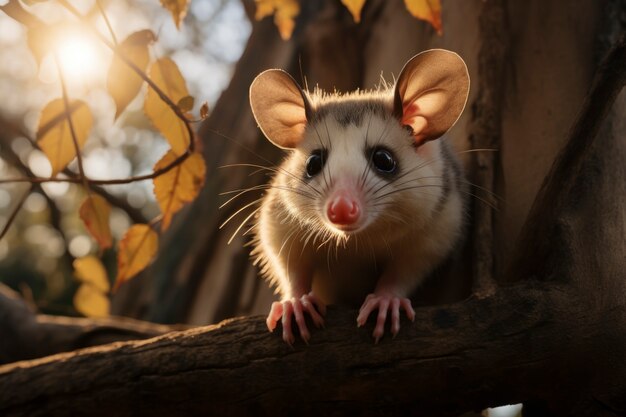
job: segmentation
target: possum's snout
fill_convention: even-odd
[[[363,226],[363,221],[364,213],[362,201],[352,189],[348,187],[342,187],[333,191],[327,200],[325,212],[327,220],[334,227],[342,231],[347,232],[355,231]]]
[[[361,209],[358,201],[345,193],[338,194],[328,203],[327,214],[329,220],[334,224],[338,226],[351,226],[357,223],[361,214]]]

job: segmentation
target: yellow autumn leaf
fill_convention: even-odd
[[[441,8],[441,4],[440,0],[404,0],[407,10],[416,18],[429,22],[440,36],[442,33]]]
[[[206,168],[202,155],[198,153],[194,153],[187,158],[184,162],[170,170],[164,174],[157,177],[153,180],[155,195],[163,216],[161,227],[162,230],[166,230],[170,225],[173,215],[177,212],[185,205],[193,201],[197,196],[204,183]],[[176,159],[176,155],[170,150],[165,156],[158,161],[154,167],[155,171],[164,167],[170,164]]]
[[[162,6],[170,12],[172,16],[177,28],[180,29],[180,25],[187,13],[188,7],[191,0],[160,0]]]
[[[110,313],[110,301],[107,295],[94,286],[87,284],[82,284],[78,289],[74,296],[74,305],[77,311],[88,317],[107,317]]]
[[[110,285],[106,270],[99,258],[92,255],[88,255],[74,260],[73,264],[75,277],[84,284],[91,285],[103,293],[108,293],[110,289]]]
[[[144,111],[153,124],[166,139],[177,156],[185,153],[190,142],[190,138],[185,124],[176,114],[159,96],[152,88],[149,88],[146,97],[144,105]],[[162,58],[152,64],[149,70],[149,78],[170,98],[173,103],[177,103],[183,98],[189,96],[185,81],[175,62],[168,58]]]
[[[112,247],[112,238],[109,223],[109,219],[111,208],[107,201],[99,195],[91,194],[82,203],[79,210],[79,214],[89,232],[98,243],[102,250]]]
[[[43,110],[39,122],[37,132],[37,141],[39,146],[49,159],[52,167],[52,176],[54,176],[60,171],[64,169],[67,165],[76,155],[76,150],[72,137],[63,99],[55,99],[46,105]],[[74,100],[70,102],[70,107],[71,118],[78,145],[79,151],[83,146],[87,139],[93,123],[93,118],[90,110],[84,101]]]
[[[115,118],[117,119],[127,106],[137,95],[141,88],[143,81],[123,60],[117,53],[114,54],[112,62],[108,72],[107,85],[107,90],[114,100],[116,104],[116,111]],[[142,30],[132,34],[117,46],[117,52],[125,57],[141,70],[145,72],[149,62],[149,53],[148,46],[155,41],[156,38],[153,32],[149,30]]]
[[[353,16],[354,20],[356,23],[360,22],[361,16],[361,11],[364,5],[366,0],[341,0],[345,7],[350,11]]]
[[[284,41],[290,38],[295,26],[295,19],[301,10],[297,0],[255,0],[256,7],[255,19],[258,21],[269,15],[274,15],[274,22],[278,29],[281,37]]]
[[[118,269],[115,283],[114,290],[118,288],[123,283],[136,275],[140,272],[151,262],[157,251],[158,247],[158,235],[149,225],[143,224],[137,224],[130,227],[120,242],[118,248]]]

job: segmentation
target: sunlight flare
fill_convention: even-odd
[[[58,56],[61,67],[67,79],[86,81],[92,78],[97,71],[99,66],[102,64],[102,60],[96,50],[96,46],[90,39],[74,34],[62,40],[58,49]]]

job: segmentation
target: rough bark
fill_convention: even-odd
[[[626,387],[606,355],[626,347],[625,308],[590,314],[586,298],[554,285],[521,284],[515,287],[501,289],[493,296],[444,307],[418,309],[415,325],[404,324],[400,334],[393,342],[387,338],[377,345],[372,344],[371,326],[358,330],[354,323],[356,312],[330,309],[326,328],[315,332],[309,346],[298,343],[291,349],[276,335],[267,333],[263,317],[230,320],[220,325],[171,334],[144,342],[126,342],[0,367],[0,413],[7,416],[70,415],[247,415],[457,415],[461,412],[530,399],[544,398],[552,410],[562,415],[618,415],[594,408],[596,389],[605,394],[608,386],[617,394],[626,395]],[[609,407],[622,407],[612,398],[601,400]],[[610,379],[589,378],[593,374],[612,375]],[[605,353],[589,359],[589,351]],[[607,348],[607,340],[616,344]]]

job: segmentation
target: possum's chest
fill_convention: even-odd
[[[377,282],[388,261],[388,255],[379,253],[368,247],[367,242],[351,242],[347,248],[341,246],[325,248],[316,253],[314,257],[313,291],[328,304],[337,304],[358,307],[362,302],[366,295],[373,292]]]

